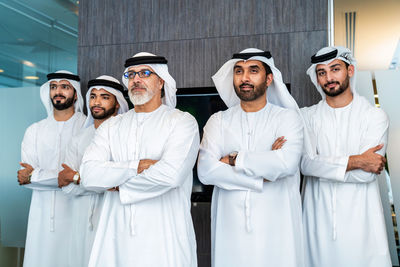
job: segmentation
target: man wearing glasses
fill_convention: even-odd
[[[169,75],[166,58],[143,52],[126,60],[123,80],[134,108],[127,113],[109,119],[98,129],[92,143],[85,152],[80,170],[82,187],[104,193],[104,202],[88,266],[155,266],[186,267],[197,266],[195,237],[190,212],[190,198],[192,186],[192,169],[195,163],[199,144],[198,126],[195,119],[189,114],[176,109],[176,89],[175,80]]]
[[[24,260],[24,266],[43,267],[64,266],[67,261],[67,256],[59,247],[70,236],[66,230],[71,223],[71,211],[68,207],[69,198],[61,190],[58,186],[58,173],[62,169],[61,165],[64,161],[66,148],[72,136],[76,134],[82,127],[86,118],[82,112],[83,104],[80,88],[79,77],[67,71],[59,71],[47,75],[48,81],[41,86],[40,91],[41,99],[49,117],[31,125],[26,131],[21,147],[21,163],[22,169],[18,171],[18,182],[25,187],[32,189],[32,196],[28,222],[28,226]]]

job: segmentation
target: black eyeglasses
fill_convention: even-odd
[[[155,73],[149,70],[141,70],[137,72],[133,71],[128,71],[124,73],[124,77],[131,80],[135,78],[136,74],[141,78],[146,78],[150,76],[151,74]]]

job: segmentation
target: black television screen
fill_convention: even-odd
[[[220,97],[215,87],[202,87],[200,88],[192,88],[178,89],[177,94],[177,104],[176,108],[188,112],[196,118],[199,126],[200,138],[203,136],[203,128],[211,115],[219,111],[228,109]],[[203,185],[199,180],[197,174],[197,163],[193,170],[193,178],[192,201],[200,201],[211,198],[212,186]]]

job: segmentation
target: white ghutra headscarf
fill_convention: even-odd
[[[316,73],[316,66],[319,64],[328,64],[334,60],[337,59],[341,60],[346,63],[354,66],[354,73],[350,80],[350,87],[353,93],[355,92],[356,84],[356,75],[357,73],[356,68],[356,64],[357,64],[355,59],[352,55],[351,51],[347,48],[339,46],[334,46],[332,47],[326,47],[319,50],[316,54],[311,57],[311,62],[312,64],[307,71],[307,75],[308,74],[312,82],[315,86],[322,97],[322,99],[325,99],[326,95],[321,87],[318,83]]]
[[[76,75],[71,72],[65,70],[61,70],[54,73],[50,73],[47,75],[48,81],[43,84],[40,88],[40,97],[42,102],[46,109],[48,116],[53,116],[53,106],[52,102],[50,98],[50,83],[53,81],[59,82],[65,80],[71,83],[75,90],[77,95],[77,100],[74,104],[75,112],[82,112],[84,103],[83,98],[81,93],[80,78]]]
[[[177,89],[176,87],[176,83],[172,76],[169,74],[168,69],[167,61],[165,57],[159,56],[146,52],[141,52],[136,54],[132,57],[126,60],[124,73],[128,71],[130,67],[135,66],[144,65],[149,67],[153,69],[156,74],[164,81],[164,89],[165,95],[162,99],[162,103],[171,107],[175,108],[176,104],[176,93]],[[123,83],[128,89],[128,78],[123,75],[122,78]]]
[[[273,58],[270,53],[254,48],[248,48],[233,56],[233,58],[226,62],[217,72],[212,78],[219,94],[224,102],[229,108],[240,103],[240,99],[236,94],[233,83],[233,70],[236,63],[240,61],[253,60],[257,60],[265,63],[271,68],[273,76],[273,80],[267,90],[267,100],[271,103],[286,108],[298,110],[298,105],[288,91],[286,86],[283,82],[281,72],[275,67]]]
[[[88,109],[88,113],[86,121],[84,126],[85,128],[93,124],[94,120],[89,107],[90,95],[93,89],[103,89],[107,91],[115,96],[119,105],[118,114],[126,113],[129,109],[128,104],[122,93],[123,87],[118,80],[110,76],[102,75],[88,82],[88,90],[86,94],[86,101]]]

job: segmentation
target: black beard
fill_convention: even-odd
[[[65,96],[61,95],[55,95],[52,100],[53,107],[57,110],[64,110],[69,108],[73,105],[75,101],[74,102],[75,96],[75,92],[74,94],[71,98],[67,98],[65,102],[64,103],[60,103],[59,101],[53,99],[56,97],[60,97],[60,96],[65,98]]]
[[[92,109],[95,107],[90,108],[91,112],[92,115],[94,119],[101,120],[106,119],[110,117],[115,113],[116,107],[116,106],[113,107],[108,110],[103,109],[105,108],[101,108],[105,111],[104,112],[103,114],[97,114],[99,115],[94,114]]]
[[[236,94],[239,98],[241,100],[246,102],[255,100],[264,95],[268,87],[263,84],[261,85],[255,86],[251,84],[245,83],[240,84],[242,85],[236,86],[234,84],[234,87]],[[244,86],[250,86],[254,89],[253,90],[245,92],[244,92],[240,89]]]
[[[337,81],[326,83],[322,88],[325,94],[330,97],[334,97],[339,95],[343,93],[349,86],[349,77],[347,76],[345,80],[344,80],[342,84],[341,84],[338,82]],[[339,88],[338,89],[334,91],[330,91],[329,89],[326,89],[327,85],[334,83],[339,84]]]

